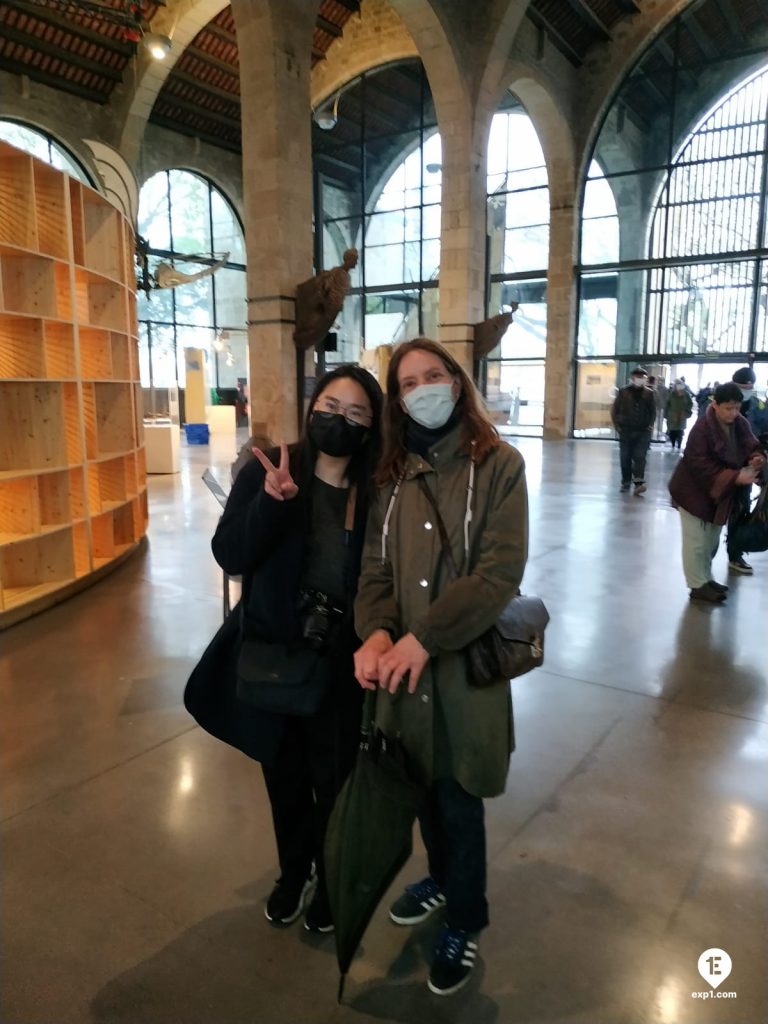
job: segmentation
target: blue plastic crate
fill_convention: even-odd
[[[185,428],[187,443],[191,445],[207,445],[209,442],[209,426],[205,423],[186,423]]]

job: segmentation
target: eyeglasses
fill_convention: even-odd
[[[372,422],[372,415],[366,411],[363,407],[356,405],[343,406],[338,400],[329,396],[320,399],[316,407],[317,410],[332,415],[341,414],[349,424],[359,426],[370,426]]]

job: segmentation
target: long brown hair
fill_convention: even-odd
[[[461,448],[472,453],[475,460],[480,463],[491,450],[501,443],[497,430],[491,422],[481,397],[472,379],[445,347],[427,338],[421,337],[399,344],[394,351],[387,371],[386,390],[383,418],[383,441],[382,456],[376,472],[376,482],[380,485],[399,478],[404,469],[407,451],[406,444],[407,415],[401,407],[398,374],[399,366],[405,356],[414,351],[423,351],[438,356],[450,374],[460,379],[461,391],[457,404],[461,415],[462,435]]]

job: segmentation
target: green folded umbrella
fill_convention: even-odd
[[[330,818],[325,841],[325,869],[327,890],[334,922],[338,964],[341,975],[337,999],[341,1001],[347,972],[370,919],[388,888],[411,854],[413,825],[417,810],[425,795],[424,787],[415,782],[409,769],[407,754],[398,740],[388,738],[374,726],[375,692],[367,694],[363,716],[363,734],[357,761],[338,798]]]

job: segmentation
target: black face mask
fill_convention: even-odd
[[[333,457],[347,457],[356,454],[368,440],[368,429],[364,426],[350,423],[342,414],[319,411],[313,411],[308,426],[308,435],[313,444],[322,452]]]

